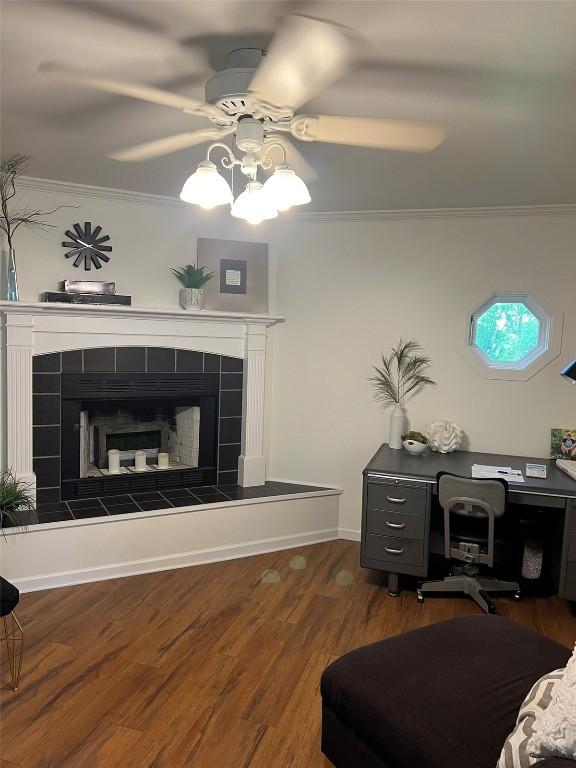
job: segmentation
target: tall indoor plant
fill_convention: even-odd
[[[385,408],[392,408],[390,423],[389,444],[390,448],[398,449],[402,448],[402,435],[405,430],[406,421],[405,404],[407,398],[423,387],[429,385],[435,385],[434,381],[426,374],[431,365],[431,360],[420,352],[421,346],[415,340],[405,340],[401,338],[396,347],[393,347],[389,355],[381,355],[381,367],[374,366],[375,374],[369,379],[376,391],[375,398],[383,403]]]
[[[187,265],[177,269],[172,267],[171,271],[183,286],[180,290],[180,304],[183,309],[196,310],[201,310],[205,305],[205,294],[203,286],[213,277],[214,273],[205,273],[205,266],[199,267],[193,265]]]
[[[8,246],[6,291],[5,299],[17,301],[19,297],[14,242],[15,233],[22,226],[29,228],[47,229],[55,226],[43,221],[44,217],[52,214],[64,206],[59,206],[52,210],[42,210],[31,208],[12,207],[12,202],[17,193],[16,185],[18,179],[24,172],[30,156],[16,154],[0,163],[0,230],[4,233]]]

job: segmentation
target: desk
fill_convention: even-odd
[[[559,596],[569,600],[576,600],[576,481],[557,469],[553,460],[547,461],[537,458],[459,451],[448,454],[441,454],[429,451],[419,456],[413,456],[404,450],[394,450],[383,444],[363,471],[363,499],[361,553],[361,566],[388,572],[389,594],[399,594],[399,574],[407,574],[424,578],[428,576],[429,545],[432,502],[436,489],[436,474],[443,471],[470,477],[472,464],[507,466],[523,471],[525,483],[509,483],[509,503],[536,506],[564,517],[561,552],[555,577]],[[525,474],[526,463],[547,464],[547,479],[528,478]]]

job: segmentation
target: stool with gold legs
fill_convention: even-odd
[[[13,610],[19,604],[19,590],[0,575],[0,614],[2,621],[13,690],[18,691],[22,663],[24,635],[22,627]]]

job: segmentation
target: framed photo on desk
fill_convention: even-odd
[[[563,459],[576,461],[576,427],[574,428],[551,428],[551,451],[550,456],[554,459]]]

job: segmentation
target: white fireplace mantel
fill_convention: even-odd
[[[265,480],[266,472],[263,444],[266,338],[267,328],[284,320],[281,316],[222,312],[207,310],[193,312],[177,309],[3,301],[0,305],[5,331],[6,356],[7,444],[7,464],[12,471],[35,488],[32,458],[32,360],[34,355],[84,348],[123,346],[145,346],[170,347],[244,358],[244,390],[242,448],[239,463],[239,483],[245,486],[261,485]]]

